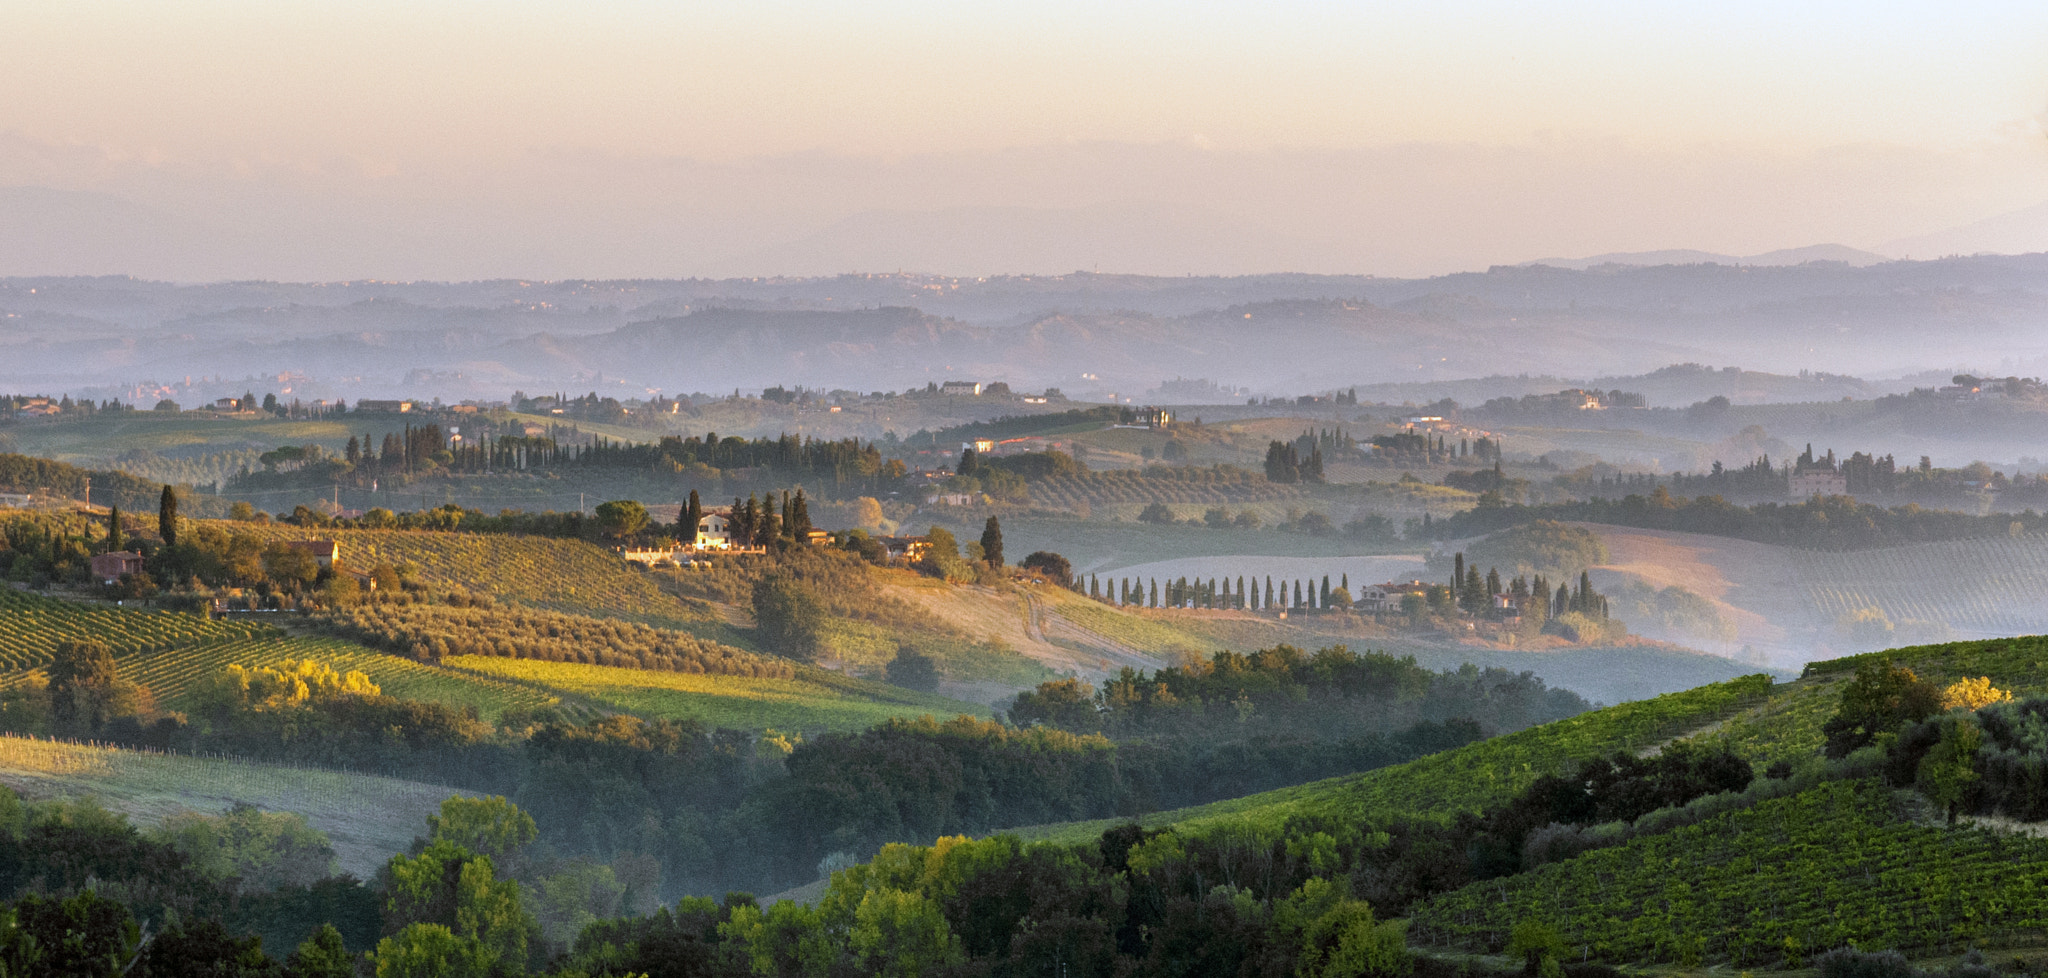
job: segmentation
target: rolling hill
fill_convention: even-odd
[[[2037,597],[2048,590],[2048,538],[2037,536],[1946,541],[1840,553],[1805,550],[1704,535],[1580,524],[1598,533],[1610,551],[1610,563],[1593,571],[1596,584],[1605,590],[1630,579],[1658,587],[1680,586],[1709,600],[1734,629],[1734,639],[1723,643],[1631,625],[1652,635],[1733,653],[1746,646],[1784,667],[1912,639],[1981,638],[2048,631],[2048,613]],[[1876,638],[1847,632],[1842,619],[1865,608],[1880,611],[1889,625]]]

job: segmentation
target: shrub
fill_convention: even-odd
[[[1924,974],[1912,966],[1902,954],[1895,950],[1876,952],[1863,952],[1851,947],[1842,947],[1823,953],[1813,960],[1821,978],[1924,978]]]

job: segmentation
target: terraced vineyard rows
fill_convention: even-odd
[[[560,698],[529,686],[436,667],[376,652],[340,639],[291,637],[274,635],[209,643],[159,652],[139,652],[116,658],[121,676],[148,686],[165,708],[182,708],[182,699],[201,680],[231,665],[273,665],[287,659],[317,659],[343,672],[355,670],[365,673],[389,696],[410,700],[436,702],[460,707],[474,705],[485,718],[494,719],[508,709],[549,706],[558,703]]]
[[[1889,792],[1876,782],[1839,782],[1716,817],[1704,823],[1590,853],[1522,875],[1474,884],[1416,907],[1411,917],[1411,941],[1489,952],[1501,949],[1515,924],[1532,919],[1550,924],[1570,947],[1609,961],[1663,960],[1691,967],[1722,958],[1739,967],[1777,963],[1791,950],[1811,952],[1852,944],[1865,949],[1896,948],[1909,953],[1951,952],[2015,930],[2035,936],[2048,921],[2048,839],[1916,826],[1893,817]]]
[[[164,648],[253,637],[272,632],[267,625],[242,622],[214,622],[194,615],[112,607],[59,600],[0,588],[0,673],[31,669],[47,663],[59,643],[68,640],[95,640],[118,652],[149,648]]]
[[[783,731],[859,730],[895,717],[948,716],[964,713],[987,716],[985,707],[810,670],[796,679],[763,679],[627,669],[603,666],[458,655],[444,661],[449,668],[575,694],[648,718],[695,719],[710,727],[755,730],[772,728]]]
[[[278,539],[335,539],[342,544],[342,560],[362,570],[380,563],[415,564],[428,584],[438,589],[461,589],[488,595],[502,601],[573,614],[620,618],[658,627],[701,626],[715,618],[708,608],[663,591],[659,573],[636,570],[608,550],[581,541],[540,537],[395,530],[305,530],[290,526],[248,528]]]
[[[2048,631],[2048,562],[2048,537],[2038,535],[2015,538],[1956,540],[1850,553],[1794,552],[1806,592],[1823,617],[1830,620],[1863,607],[1877,607],[1895,622],[1912,619],[1946,623],[1957,629],[1979,633],[2026,634]]]
[[[1113,470],[1050,478],[1031,484],[1029,491],[1033,499],[1042,504],[1065,508],[1085,502],[1092,506],[1153,502],[1221,505],[1302,498],[1303,494],[1299,488],[1254,478],[1243,481],[1201,481],[1148,477],[1131,470]]]

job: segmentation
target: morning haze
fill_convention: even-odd
[[[28,0],[0,13],[0,974],[151,978],[867,978],[2034,978],[2048,969],[2048,242],[2048,12],[2019,4],[1271,3],[58,3]]]

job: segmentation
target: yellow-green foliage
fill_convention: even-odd
[[[2000,690],[2019,697],[2048,694],[2048,636],[2027,636],[2015,638],[1908,647],[1811,663],[1801,681],[1777,687],[1767,701],[1739,714],[1708,738],[1714,746],[1725,746],[1760,764],[1816,755],[1825,740],[1820,728],[1838,708],[1842,686],[1860,664],[1885,659],[1913,670],[1918,676],[1945,687],[1962,680],[1987,678]]]
[[[334,639],[288,637],[275,633],[270,637],[209,643],[160,652],[148,652],[116,656],[120,677],[149,687],[163,709],[190,710],[195,706],[193,694],[208,679],[230,666],[273,667],[296,660],[315,660],[336,670],[362,675],[386,695],[401,699],[436,702],[458,707],[474,705],[486,719],[494,719],[508,709],[530,709],[557,704],[558,697],[528,686],[428,665],[367,650],[358,645]]]
[[[325,663],[312,659],[285,659],[273,666],[230,664],[200,683],[192,696],[201,702],[229,704],[257,711],[279,711],[346,696],[375,696],[382,692],[364,673],[352,670],[344,675]]]
[[[2048,839],[1917,826],[1893,817],[1890,794],[1876,782],[1837,782],[1713,818],[1696,826],[1645,837],[1516,876],[1478,883],[1428,901],[1412,910],[1412,935],[1425,943],[1489,952],[1501,947],[1517,922],[1533,919],[1552,925],[1567,946],[1609,961],[1662,960],[1692,965],[1725,959],[1738,966],[1772,964],[1790,947],[1820,950],[1843,946],[1916,952],[1950,952],[2003,935],[2033,935],[2048,912]]]
[[[275,634],[268,626],[243,622],[214,622],[195,615],[85,604],[48,598],[0,588],[0,670],[17,671],[45,665],[60,642],[87,640],[100,642],[116,653],[147,649],[156,650]]]
[[[791,679],[761,679],[628,669],[590,665],[465,656],[446,659],[445,666],[479,675],[514,680],[542,689],[567,693],[647,718],[695,719],[713,728],[856,731],[893,718],[962,713],[987,715],[985,707],[807,669]]]

